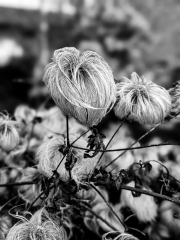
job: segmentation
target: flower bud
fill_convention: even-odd
[[[85,51],[81,54],[76,48],[72,47],[65,47],[54,52],[53,62],[47,65],[43,79],[51,95],[55,102],[64,113],[65,115],[72,116],[84,125],[89,126],[97,125],[106,114],[113,106],[115,102],[116,87],[113,76],[112,71],[106,61],[100,56],[96,53],[91,51]]]

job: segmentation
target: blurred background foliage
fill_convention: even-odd
[[[22,7],[23,1],[19,1],[19,6],[1,4],[0,0],[0,111],[6,110],[13,113],[15,107],[21,103],[27,103],[35,108],[47,97],[47,93],[41,80],[43,75],[44,68],[51,60],[54,50],[60,48],[67,46],[73,46],[77,48],[81,51],[89,49],[97,52],[107,61],[113,70],[115,80],[124,76],[129,77],[133,71],[148,78],[167,89],[171,87],[174,82],[180,79],[180,2],[176,0],[74,0],[37,0],[37,6],[32,8],[31,4],[35,1],[26,0],[27,6]],[[177,120],[173,120],[171,124],[164,124],[157,130],[156,134],[163,136],[164,140],[180,140],[176,130],[179,125]],[[136,138],[150,127],[141,126],[133,122],[130,126]],[[118,121],[112,112],[101,123],[102,129],[108,121]]]

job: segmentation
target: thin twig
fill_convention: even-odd
[[[164,195],[150,191],[149,191],[142,189],[131,187],[126,185],[122,185],[121,187],[120,185],[120,189],[123,189],[131,191],[140,193],[151,196],[163,199],[164,200],[165,200],[175,203],[180,204],[180,200],[166,196],[167,195]]]
[[[90,182],[90,186],[98,193],[108,206],[109,208],[119,221],[123,226],[125,229],[125,231],[128,231],[128,228],[124,222],[123,224],[123,222],[120,218],[116,213],[109,203],[108,203],[102,193],[91,183]]]
[[[132,150],[141,149],[155,147],[163,146],[172,145],[179,146],[180,144],[180,142],[167,142],[165,143],[160,143],[148,145],[136,147],[123,148],[115,149],[103,150],[99,150],[99,152],[115,152],[128,150]],[[89,150],[88,148],[84,148],[76,146],[71,146],[71,147],[87,151],[88,150]],[[92,150],[90,151],[94,151],[96,150]]]
[[[67,139],[67,147],[70,148],[69,134],[69,119],[67,115],[66,116],[66,125]],[[72,179],[71,172],[70,168],[69,170],[69,174],[70,180]]]
[[[87,130],[87,131],[82,134],[70,144],[70,147],[75,147],[72,145],[84,135],[90,131],[90,129]]]
[[[102,153],[99,159],[94,168],[94,170],[95,170],[99,163],[101,159],[102,158],[105,151],[105,149],[106,151],[108,147],[111,142],[117,133],[124,123],[126,119],[125,117],[119,126],[116,130],[111,138],[107,144],[104,150],[103,152],[102,150]],[[91,175],[92,176],[94,171],[93,171]]]
[[[46,189],[40,193],[34,200],[27,209],[26,211],[29,211],[30,209],[41,196],[45,193]],[[50,190],[56,185],[54,183],[53,185],[49,187],[49,191]]]
[[[137,140],[128,148],[130,148],[135,145],[135,144],[141,140],[151,132],[157,127],[161,124],[160,123],[158,124],[157,125],[153,127],[143,135]],[[105,169],[113,163],[119,158],[123,156],[127,151],[127,149],[124,151],[114,159],[108,164],[105,166]]]
[[[90,208],[84,204],[81,203],[81,206],[90,212],[95,216],[96,216],[96,218],[100,219],[102,221],[111,228],[116,231],[119,230],[115,228],[112,224],[108,222],[103,218],[95,212]]]

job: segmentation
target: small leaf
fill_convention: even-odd
[[[105,148],[103,141],[104,137],[105,139],[105,135],[101,133],[98,133],[98,130],[95,128],[92,129],[92,134],[87,138],[89,138],[88,141],[87,148],[89,148],[89,150],[86,150],[85,155],[84,153],[84,158],[90,158],[94,157],[99,153],[101,149],[105,149]],[[88,154],[88,153],[92,151],[90,150],[94,150],[94,151],[92,155]]]

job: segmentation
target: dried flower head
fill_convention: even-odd
[[[96,53],[91,51],[85,51],[81,54],[76,48],[72,47],[65,47],[54,52],[53,62],[47,65],[43,79],[51,95],[55,102],[64,113],[65,115],[72,116],[84,125],[90,126],[97,125],[106,114],[113,106],[115,99],[116,89],[113,76],[112,71],[106,61],[100,56]]]
[[[171,87],[168,91],[171,97],[172,103],[171,115],[175,115],[180,112],[180,80],[179,80],[177,81],[176,81],[172,88]],[[179,117],[179,114],[178,115]]]
[[[59,167],[58,167],[57,171],[61,180],[66,182],[69,178],[69,171],[66,170],[65,166],[66,158],[63,159],[63,154],[59,151],[61,146],[64,145],[64,138],[61,136],[55,136],[50,139],[45,140],[41,146],[38,149],[36,158],[39,163],[38,164],[39,171],[43,174],[48,177],[51,177],[53,173],[53,170],[55,170],[61,161],[61,163]],[[76,159],[76,163],[75,163],[73,168],[71,171],[72,178],[76,181],[81,181],[89,176],[92,172],[98,160],[99,154],[92,158],[84,158],[84,150],[74,148],[74,149],[71,150],[73,155]],[[73,145],[77,147],[85,148],[87,146],[87,142],[84,138],[79,138]],[[70,134],[69,138],[71,143],[79,137],[79,135],[72,135]]]
[[[166,116],[170,111],[171,107],[171,99],[169,94],[167,90],[160,86],[148,80],[143,77],[141,79],[135,72],[131,74],[131,79],[126,78],[125,76],[122,80],[117,83],[117,97],[118,101],[114,109],[116,115],[120,118],[126,117],[130,120],[136,121],[142,124],[157,124],[163,121]]]
[[[42,209],[38,211],[31,217],[30,221],[24,218],[19,222],[12,227],[9,232],[7,236],[6,240],[66,240],[68,239],[67,234],[63,226],[59,226],[59,224],[50,218],[50,217],[47,211],[43,208]]]
[[[7,152],[11,151],[17,147],[19,143],[19,134],[17,130],[18,123],[16,121],[12,120],[11,119],[8,115],[5,115],[1,113],[0,118],[0,146],[3,150]]]
[[[122,190],[120,201],[123,207],[124,206],[128,206],[136,215],[139,220],[143,222],[149,222],[154,221],[157,215],[157,205],[155,202],[153,197],[143,194],[142,195],[138,197],[134,197],[130,191]],[[133,187],[134,187],[134,182],[131,182],[127,185]]]

